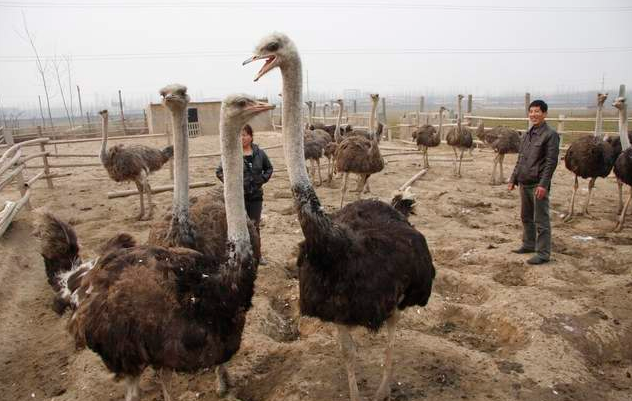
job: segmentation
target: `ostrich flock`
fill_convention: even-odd
[[[275,107],[246,95],[229,95],[222,103],[219,122],[222,160],[225,176],[222,198],[209,195],[189,201],[187,106],[189,99],[186,86],[172,84],[160,90],[162,102],[171,115],[173,146],[160,151],[142,146],[115,146],[107,149],[108,111],[102,111],[103,135],[100,158],[110,177],[116,181],[134,181],[140,193],[140,220],[152,217],[151,190],[147,177],[170,159],[174,159],[174,191],[172,208],[152,224],[148,241],[141,245],[130,234],[120,233],[103,244],[96,259],[83,262],[74,228],[51,213],[43,214],[39,232],[47,277],[55,294],[53,308],[60,314],[70,308],[68,328],[78,348],[89,348],[99,355],[109,371],[126,383],[125,401],[137,401],[141,399],[139,381],[146,367],[155,369],[165,401],[171,401],[170,377],[174,371],[193,372],[214,367],[217,378],[217,392],[221,397],[230,390],[225,364],[239,350],[254,291],[261,251],[260,237],[246,215],[243,187],[243,155],[239,131],[250,119]],[[401,311],[410,306],[426,306],[431,293],[435,270],[426,239],[407,219],[416,202],[408,189],[397,192],[390,203],[361,198],[361,193],[370,191],[368,179],[385,168],[379,147],[382,125],[375,120],[379,95],[371,95],[372,107],[368,129],[362,130],[342,125],[343,100],[338,100],[337,123],[332,126],[302,121],[302,68],[300,55],[293,41],[284,34],[274,33],[264,38],[244,65],[261,59],[266,61],[255,77],[255,82],[277,67],[282,73],[282,138],[291,189],[303,236],[297,261],[301,314],[335,324],[347,374],[351,401],[360,401],[355,371],[356,346],[349,330],[359,326],[375,332],[385,325],[388,333],[382,374],[374,400],[381,401],[390,398],[396,325]],[[620,200],[621,217],[616,229],[620,230],[632,198],[632,152],[627,133],[625,98],[622,93],[615,103],[621,114],[621,138],[603,138],[599,122],[594,136],[575,142],[568,150],[564,163],[577,176],[590,179],[587,207],[596,177],[606,177],[613,168],[621,184],[631,185],[631,193],[624,206]],[[496,151],[491,183],[503,182],[503,161],[505,154],[519,152],[520,134],[503,126],[488,131],[480,124],[475,136]],[[328,180],[335,174],[342,174],[341,209],[326,214],[313,187],[317,170],[321,185],[320,157],[328,158]],[[457,123],[446,135],[447,143],[455,149],[454,174],[460,177],[463,154],[474,145],[473,131],[461,124],[460,96]],[[438,130],[429,124],[419,127],[413,134],[428,169],[428,149],[441,143],[441,122]],[[349,173],[358,175],[357,200],[343,206]],[[599,117],[606,95],[599,95]],[[306,159],[311,162],[311,181],[307,172]],[[145,212],[144,196],[150,210]],[[501,171],[496,181],[496,166]]]

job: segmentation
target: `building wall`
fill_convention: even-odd
[[[219,135],[219,118],[221,102],[216,101],[214,102],[193,102],[189,103],[189,108],[197,108],[201,135]],[[149,134],[156,134],[165,133],[167,125],[170,133],[171,127],[171,123],[170,116],[166,108],[161,104],[149,104],[146,109],[148,122]],[[249,123],[255,131],[272,131],[271,118],[270,112],[258,116]]]

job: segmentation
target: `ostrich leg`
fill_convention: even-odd
[[[228,390],[228,377],[226,369],[224,364],[222,364],[217,366],[215,371],[216,375],[216,386],[217,384],[216,393],[220,398],[226,395]]]
[[[453,167],[454,169],[454,174],[456,177],[457,173],[457,164],[458,154],[456,148],[457,147],[453,147],[453,151],[455,156],[454,159]]]
[[[458,173],[457,175],[460,179],[461,175],[461,167],[462,161],[465,151],[465,149],[462,149],[460,155],[459,162]]]
[[[500,175],[500,184],[504,184],[505,182],[503,171],[503,163],[505,155],[506,154],[499,154]]]
[[[364,174],[360,174],[362,175],[359,175],[358,188],[360,189],[357,193],[357,199],[360,200],[366,183],[368,178],[368,175]]]
[[[393,351],[396,325],[399,319],[399,311],[396,309],[387,321],[387,331],[388,329],[387,343],[385,359],[381,383],[375,396],[375,401],[382,401],[390,399],[390,384],[392,379],[393,363]]]
[[[430,165],[429,167],[428,151],[428,147],[425,147],[424,150],[424,167],[427,169],[429,169]]]
[[[371,193],[371,192],[368,180],[370,177],[370,175],[366,175],[364,187],[364,192],[362,193]]]
[[[623,208],[623,194],[622,196],[623,190],[623,183],[619,180],[617,180],[618,189],[619,199],[618,205],[617,214],[620,214]]]
[[[614,230],[616,232],[620,232],[623,228],[627,211],[629,206],[632,201],[632,185],[630,188],[630,194],[624,206],[618,222]]]
[[[138,180],[135,183],[139,192],[140,198],[140,211],[137,217],[135,218],[138,220],[142,220],[143,217],[145,212],[144,201],[144,185],[142,181]]]
[[[593,217],[589,214],[588,210],[588,206],[589,207],[592,194],[592,193],[596,179],[596,177],[594,177],[589,180],[588,187],[588,196],[585,204],[583,208],[583,215],[590,217]]]
[[[126,392],[125,401],[140,401],[140,389],[139,384],[140,380],[140,376],[125,376],[125,382]]]
[[[153,212],[152,196],[151,191],[151,186],[150,186],[147,173],[146,173],[144,174],[143,175],[143,187],[145,194],[147,198],[149,213],[148,211],[147,219],[151,219]]]
[[[490,182],[491,185],[495,185],[496,183],[495,176],[496,178],[496,171],[497,165],[499,161],[499,154],[498,154],[494,157],[492,174]]]
[[[170,393],[171,389],[171,385],[172,369],[162,368],[158,373],[161,386],[163,394],[163,401],[171,401],[172,399],[169,393]]]
[[[572,195],[568,214],[564,217],[563,221],[565,222],[569,222],[572,220],[574,212],[574,206],[575,198],[578,187],[578,178],[576,174],[575,179],[573,193]]]
[[[341,191],[341,196],[340,207],[342,208],[347,187],[349,172],[345,172],[343,178],[343,183]]]
[[[312,184],[313,182],[315,186],[316,171],[315,170],[315,163],[313,159],[310,159],[310,173]]]
[[[350,395],[350,401],[360,401],[359,393],[355,373],[355,367],[356,347],[347,327],[343,325],[337,325],[339,342],[342,354],[345,361],[347,371]]]
[[[322,186],[323,180],[322,181],[321,170],[320,159],[317,159],[316,161],[318,173],[319,181],[319,186]]]

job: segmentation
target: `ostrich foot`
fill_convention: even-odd
[[[391,391],[389,387],[380,386],[373,400],[374,401],[388,401],[391,399],[390,394]]]
[[[223,365],[216,366],[216,384],[217,386],[216,391],[217,397],[221,398],[225,397],[228,393],[228,389],[229,383],[227,371]]]
[[[621,232],[623,227],[623,226],[619,221],[616,226],[613,230],[613,232]]]
[[[590,214],[586,209],[583,213],[583,217],[584,216],[592,220],[597,220],[597,219],[594,215]]]
[[[569,214],[565,216],[562,221],[566,223],[568,223],[572,221],[574,216],[573,214]]]

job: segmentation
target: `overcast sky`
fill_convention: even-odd
[[[276,72],[256,83],[251,80],[261,65],[241,67],[241,63],[263,35],[275,30],[287,33],[302,51],[303,64],[309,75],[309,90],[341,94],[344,89],[356,88],[385,94],[396,93],[427,94],[458,91],[477,94],[493,94],[510,91],[543,93],[576,90],[599,90],[603,76],[607,87],[614,87],[621,83],[632,84],[632,2],[628,0],[590,0],[418,1],[334,0],[294,2],[214,1],[80,0],[0,1],[0,102],[3,106],[36,107],[38,94],[43,94],[32,51],[24,38],[21,12],[25,15],[39,51],[44,56],[71,55],[73,83],[81,86],[84,103],[96,107],[108,106],[119,88],[130,102],[158,101],[157,90],[166,83],[178,82],[188,86],[193,99],[217,98],[236,91],[268,96],[280,92],[280,75]],[[61,98],[56,87],[53,105],[61,105]],[[58,86],[50,69],[50,84]],[[65,67],[61,67],[64,83],[67,87]]]

